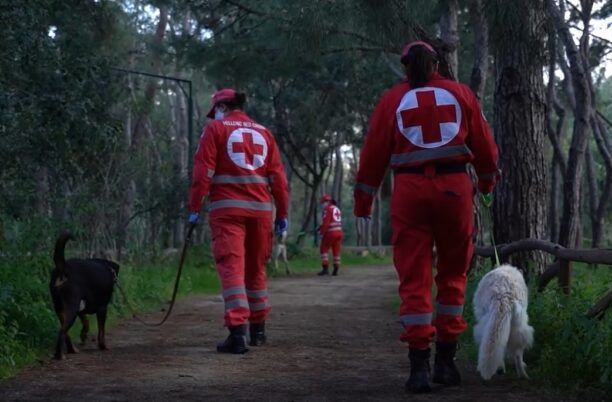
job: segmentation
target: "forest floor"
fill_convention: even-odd
[[[45,361],[0,384],[0,400],[15,401],[87,400],[98,401],[235,400],[338,400],[491,401],[551,401],[570,400],[569,396],[534,390],[528,383],[515,377],[513,370],[488,382],[481,381],[471,363],[459,361],[464,381],[461,387],[435,387],[431,395],[409,395],[403,391],[409,370],[407,350],[397,341],[401,330],[394,307],[397,283],[395,273],[390,266],[344,267],[339,277],[318,277],[311,274],[271,279],[269,285],[273,309],[267,325],[268,345],[252,349],[243,356],[218,354],[214,346],[227,335],[222,323],[223,303],[220,296],[194,295],[180,300],[171,319],[161,328],[145,327],[133,320],[124,320],[107,334],[108,352],[98,352],[93,342],[81,348],[81,352],[62,361]],[[162,313],[156,312],[145,317],[154,321]]]

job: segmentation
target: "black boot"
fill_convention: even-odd
[[[328,266],[326,265],[322,265],[322,270],[316,275],[321,276],[328,275],[329,273]]]
[[[332,275],[335,276],[339,275],[338,274],[338,271],[340,267],[339,264],[333,264],[333,271]]]
[[[238,326],[228,327],[230,334],[224,342],[217,345],[217,351],[221,353],[243,354],[249,351],[246,346],[246,325],[240,325]]]
[[[421,349],[409,348],[410,370],[410,376],[406,384],[406,391],[411,392],[416,394],[421,393],[427,393],[432,391],[429,383],[430,375],[430,366],[429,362],[430,354],[430,348],[425,349]]]
[[[459,385],[461,382],[460,374],[454,362],[455,353],[457,348],[457,342],[436,342],[436,350],[433,379],[433,382],[446,385]]]
[[[255,324],[251,323],[249,329],[250,335],[250,339],[249,346],[260,346],[266,343],[265,326],[265,322],[261,323]]]

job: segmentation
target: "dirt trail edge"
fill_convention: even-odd
[[[486,383],[480,380],[472,366],[461,364],[465,384],[458,388],[435,388],[432,396],[416,396],[405,394],[403,388],[409,369],[406,349],[397,341],[401,329],[392,307],[397,285],[394,270],[390,267],[352,267],[343,269],[339,277],[296,276],[271,280],[269,286],[273,311],[268,323],[269,345],[253,348],[244,356],[219,355],[214,346],[227,335],[221,323],[223,304],[220,296],[192,296],[179,301],[174,314],[162,328],[147,328],[132,320],[124,321],[106,335],[110,351],[98,352],[93,344],[82,347],[80,353],[60,362],[50,362],[28,369],[12,380],[0,383],[0,400],[79,400],[102,401],[231,400],[385,400],[528,401],[557,400],[561,398],[528,390],[526,383],[509,374]]]

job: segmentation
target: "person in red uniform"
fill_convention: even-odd
[[[246,352],[246,328],[249,321],[250,346],[257,346],[266,342],[265,321],[270,309],[266,284],[265,263],[271,251],[272,241],[272,217],[274,206],[270,194],[274,197],[276,209],[275,231],[280,232],[287,230],[288,198],[287,182],[279,151],[273,136],[266,128],[250,119],[243,109],[247,96],[232,89],[221,89],[214,94],[211,109],[207,116],[216,119],[205,126],[195,156],[189,202],[189,224],[196,225],[204,197],[208,196],[213,255],[222,286],[225,305],[225,324],[231,333],[225,341],[216,347],[219,352],[240,354]]]
[[[320,247],[322,269],[317,275],[321,276],[329,274],[329,266],[328,253],[331,247],[333,257],[333,276],[337,275],[340,268],[341,257],[340,256],[343,235],[341,219],[341,212],[337,205],[336,201],[329,195],[323,195],[320,201],[322,209],[322,223],[318,230],[322,237]]]
[[[466,164],[472,163],[478,176],[478,189],[489,198],[499,174],[497,165],[498,151],[491,132],[475,96],[469,87],[443,77],[437,72],[438,56],[433,47],[424,42],[413,42],[404,47],[401,60],[406,69],[407,78],[384,93],[373,113],[361,157],[354,192],[354,216],[369,220],[373,199],[389,165],[394,170],[394,183],[391,204],[391,217],[394,264],[399,278],[400,320],[404,327],[401,340],[408,343],[411,368],[406,389],[416,393],[430,391],[429,359],[431,342],[436,338],[436,352],[433,382],[449,385],[460,384],[460,375],[453,362],[458,338],[467,326],[462,316],[468,267],[473,253],[473,185],[466,171]],[[436,308],[432,305],[431,293],[432,277],[432,248],[435,243],[437,249]]]

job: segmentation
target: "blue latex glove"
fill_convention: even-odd
[[[280,219],[276,219],[275,224],[275,232],[278,236],[279,235],[288,230],[288,220],[287,218],[284,218]]]
[[[493,200],[493,194],[491,193],[484,193],[486,194],[481,194],[481,201],[484,206],[488,208],[489,208],[492,206]]]
[[[197,224],[199,220],[199,214],[194,212],[190,212],[188,217],[188,221],[189,225],[193,226],[197,225]]]

